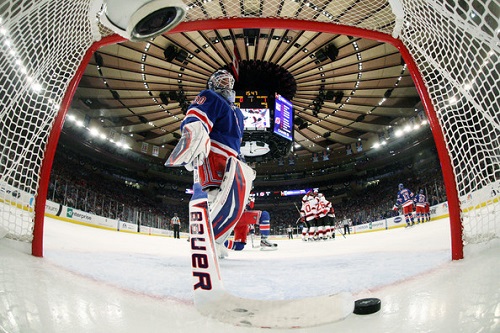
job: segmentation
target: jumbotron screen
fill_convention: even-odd
[[[270,116],[270,112],[268,104],[268,95],[266,91],[250,90],[245,91],[236,91],[235,105],[239,107],[243,114],[244,118],[244,126],[245,130],[266,130],[271,128]]]
[[[274,133],[288,140],[293,141],[293,110],[292,103],[279,94],[275,93],[275,101],[274,124]]]
[[[266,108],[255,109],[253,108],[240,108],[243,114],[244,120],[244,129],[255,129],[257,130],[262,129],[266,129],[271,127],[270,122],[270,110]]]

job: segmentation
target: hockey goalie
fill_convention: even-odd
[[[243,131],[243,115],[240,109],[234,105],[235,93],[233,89],[235,79],[227,70],[217,70],[208,80],[207,89],[200,92],[189,107],[185,117],[181,124],[181,138],[166,162],[165,166],[183,166],[189,170],[196,169],[202,189],[208,196],[209,221],[212,225],[217,250],[219,257],[224,257],[226,250],[224,244],[230,235],[243,214],[255,176],[254,170],[241,160],[240,153]]]
[[[239,297],[231,294],[224,288],[219,260],[227,249],[224,245],[239,222],[246,233],[249,225],[246,217],[242,219],[256,173],[239,158],[243,131],[243,114],[234,104],[235,92],[233,91],[234,79],[230,73],[224,70],[218,70],[208,80],[207,89],[202,91],[188,108],[186,115],[181,124],[181,138],[165,163],[166,166],[183,166],[193,171],[193,195],[189,204],[189,220],[192,276],[193,280],[194,304],[197,310],[206,316],[239,326],[243,323],[248,327],[295,328],[341,320],[351,313],[353,308],[352,295],[343,293],[296,300],[257,300]],[[296,309],[308,309],[315,308],[313,317],[296,315]],[[266,226],[266,215],[263,211],[258,218],[262,228]],[[256,215],[248,219],[258,220]],[[241,238],[238,246],[244,245]]]

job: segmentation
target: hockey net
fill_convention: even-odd
[[[446,148],[454,174],[460,205],[464,244],[483,242],[498,236],[500,225],[494,216],[499,213],[500,159],[500,126],[498,89],[499,85],[499,66],[498,59],[500,47],[498,36],[500,32],[498,18],[499,6],[497,1],[446,1],[442,3],[431,1],[405,1],[405,22],[400,37],[413,57],[424,80],[446,143]]]
[[[498,235],[499,224],[494,219],[499,210],[499,178],[500,138],[498,89],[499,85],[498,60],[499,47],[498,4],[496,0],[484,1],[379,0],[358,1],[252,0],[238,1],[224,0],[220,1],[185,1],[188,10],[184,23],[225,18],[225,25],[230,26],[231,19],[260,18],[283,23],[300,20],[312,23],[324,23],[334,27],[343,26],[343,33],[348,33],[350,27],[392,36],[403,45],[417,66],[409,68],[414,79],[421,78],[428,101],[424,101],[443,166],[449,165],[451,169],[444,171],[450,210],[456,211],[464,242],[483,242]],[[56,117],[67,112],[64,102],[68,88],[75,78],[86,53],[105,36],[111,34],[98,23],[97,14],[103,3],[90,0],[63,1],[59,0],[25,0],[4,2],[0,6],[1,75],[0,80],[1,118],[0,185],[1,228],[6,230],[7,237],[21,241],[32,242],[36,213],[43,213],[45,207],[35,207],[37,197],[47,182],[48,174],[41,172],[51,135],[58,137],[60,130]],[[461,231],[452,236],[462,244]],[[352,35],[360,35],[357,29]],[[458,203],[454,208],[450,201]]]

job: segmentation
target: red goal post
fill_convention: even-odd
[[[497,237],[499,228],[494,215],[499,205],[499,151],[498,51],[497,4],[493,1],[466,1],[437,4],[433,1],[418,0],[390,1],[375,0],[352,6],[348,0],[316,6],[313,1],[291,0],[283,2],[274,0],[264,2],[265,9],[258,18],[255,10],[250,18],[238,10],[239,6],[230,1],[224,1],[226,12],[210,8],[214,14],[210,15],[196,7],[189,8],[185,21],[168,33],[209,29],[260,28],[293,29],[343,34],[383,41],[396,47],[407,65],[422,100],[435,141],[446,186],[452,238],[452,259],[462,259],[464,243],[484,242]],[[5,3],[1,5],[0,37],[2,52],[2,76],[0,80],[1,118],[0,184],[1,228],[6,229],[7,237],[31,244],[33,256],[43,256],[43,224],[46,198],[53,158],[66,113],[87,64],[96,50],[104,45],[124,41],[97,24],[98,1],[31,0]],[[292,16],[285,9],[302,5],[304,10]],[[207,5],[213,7],[222,2],[214,2]],[[377,22],[377,15],[385,15]],[[491,195],[483,195],[491,189]]]

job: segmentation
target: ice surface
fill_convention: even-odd
[[[353,293],[355,298],[376,297],[382,299],[382,309],[378,313],[364,316],[352,314],[345,320],[330,325],[292,330],[296,332],[468,332],[500,332],[500,242],[496,239],[486,244],[468,247],[465,260],[451,262],[449,221],[445,219],[411,227],[342,237],[338,235],[334,241],[307,243],[300,240],[277,239],[278,251],[266,252],[247,246],[243,252],[231,252],[229,257],[220,263],[226,289],[235,295],[258,299],[292,299],[347,291]],[[231,326],[200,315],[193,306],[189,246],[187,240],[133,234],[97,229],[46,218],[44,258],[36,258],[18,249],[18,244],[6,239],[0,240],[0,332],[88,333],[175,332],[257,332],[270,330]],[[301,316],[306,316],[315,309],[303,309]]]

